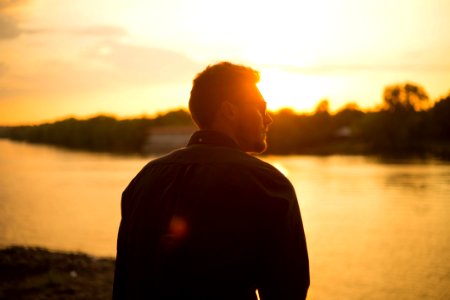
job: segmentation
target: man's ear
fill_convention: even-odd
[[[231,121],[235,121],[238,117],[239,113],[238,109],[236,105],[228,101],[224,101],[221,105],[220,110],[221,115],[226,119]]]

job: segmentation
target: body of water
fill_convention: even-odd
[[[307,299],[450,299],[450,163],[432,160],[383,161],[372,157],[358,156],[268,156],[262,158],[275,165],[291,180],[297,192],[305,228],[310,256],[311,286]],[[131,179],[153,157],[123,156],[64,150],[53,147],[20,143],[0,139],[0,246],[19,245],[40,246],[55,250],[80,251],[99,256],[114,256],[117,231],[120,219],[120,194]]]

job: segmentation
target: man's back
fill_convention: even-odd
[[[122,200],[122,220],[119,232],[114,290],[114,298],[122,299],[256,299],[255,289],[259,289],[262,299],[299,299],[305,296],[309,283],[308,261],[304,234],[294,190],[288,180],[273,167],[239,150],[229,138],[216,132],[202,131],[194,134],[189,146],[149,163],[133,180],[124,192]]]

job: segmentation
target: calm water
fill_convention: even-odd
[[[362,156],[341,157],[287,156],[272,156],[263,158],[275,165],[291,179],[297,191],[309,247],[312,282],[308,299],[450,299],[450,164],[437,161],[421,161],[385,162]],[[125,186],[150,158],[74,152],[50,147],[17,143],[0,139],[0,247],[14,244],[43,246],[52,249],[79,251],[102,256],[114,256],[116,236],[120,217],[120,195]]]

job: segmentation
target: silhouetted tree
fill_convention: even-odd
[[[310,133],[311,137],[311,146],[315,146],[322,143],[327,140],[329,140],[334,136],[334,131],[332,126],[331,117],[329,111],[329,101],[325,99],[319,102],[316,107],[315,112],[311,118],[311,124],[313,128]]]
[[[273,119],[273,124],[269,127],[268,138],[269,152],[286,154],[289,153],[294,153],[298,150],[299,136],[301,130],[299,122],[299,116],[295,114],[293,110],[289,109],[283,109],[276,113],[271,114]]]
[[[173,111],[172,111],[162,114],[160,114],[153,120],[152,125],[157,126],[177,126],[192,125],[193,123],[189,113],[185,110],[181,109]]]
[[[437,133],[438,137],[447,141],[450,142],[450,93],[446,97],[439,100],[434,106],[432,110],[433,118],[437,129]]]
[[[329,115],[329,101],[326,99],[322,99],[317,105],[315,109],[315,113],[316,115],[323,114]]]
[[[348,104],[335,114],[330,114],[328,100],[323,100],[318,103],[313,114],[298,114],[289,108],[271,114],[274,120],[268,131],[268,153],[285,154],[303,154],[360,153],[395,154],[399,155],[410,154],[432,154],[450,160],[450,94],[436,102],[432,109],[419,110],[428,99],[425,90],[418,85],[406,84],[385,87],[385,109],[369,112],[363,112],[354,104]],[[78,120],[74,118],[32,126],[20,126],[0,128],[0,134],[8,138],[36,143],[45,143],[74,148],[98,151],[139,153],[146,142],[152,127],[193,125],[188,111],[182,110],[175,110],[157,116],[151,119],[147,118],[119,120],[109,116],[99,116],[85,120]]]
[[[395,154],[421,152],[423,147],[423,139],[426,134],[424,123],[427,118],[426,112],[418,110],[426,107],[428,96],[424,89],[418,85],[408,83],[389,86],[384,89],[384,106],[385,110],[368,114],[366,119],[363,123],[363,133],[365,140],[369,142],[373,151],[378,152],[391,153]]]
[[[403,84],[398,84],[386,87],[383,95],[385,108],[389,111],[393,112],[406,111],[416,111],[420,109],[425,108],[425,105],[429,98],[425,90],[420,86],[416,84],[408,83]]]
[[[352,127],[364,116],[364,112],[362,112],[359,108],[357,104],[353,103],[349,103],[339,110],[334,117],[334,121],[335,127],[340,127],[347,126]]]

